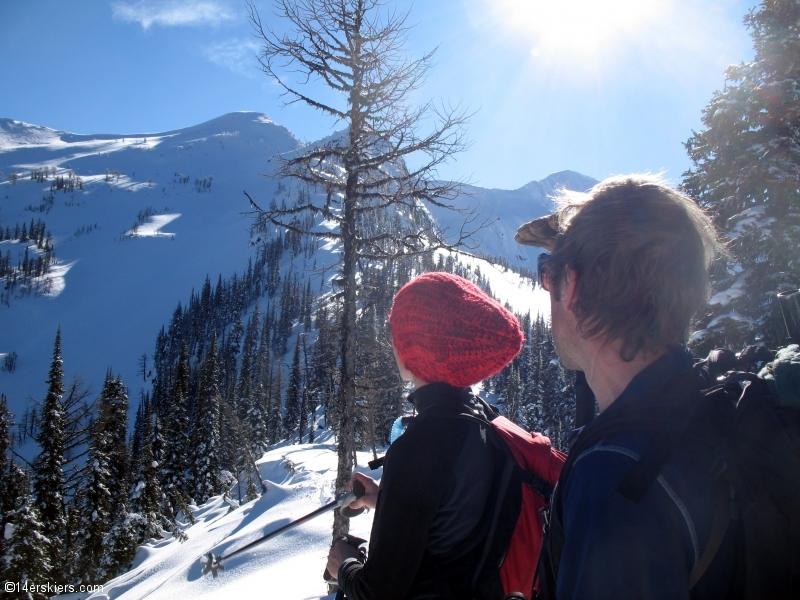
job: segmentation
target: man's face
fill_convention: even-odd
[[[551,314],[551,328],[554,342],[562,367],[573,370],[583,370],[580,359],[580,336],[577,330],[577,321],[571,309],[575,288],[575,273],[570,269],[567,274],[567,280],[561,283],[560,294],[554,292],[550,281],[545,278],[543,282],[545,288],[550,292]]]

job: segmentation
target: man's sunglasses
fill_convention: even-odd
[[[551,256],[549,253],[540,253],[537,259],[537,277],[539,286],[549,292],[550,290],[550,280],[547,271],[547,264]]]

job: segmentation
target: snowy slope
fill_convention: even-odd
[[[143,353],[152,354],[156,332],[167,322],[178,301],[186,301],[193,287],[199,289],[208,273],[214,281],[221,272],[225,278],[244,269],[253,250],[249,246],[249,205],[241,190],[246,189],[255,197],[271,197],[275,182],[259,175],[269,170],[267,159],[276,152],[294,149],[298,143],[290,132],[256,113],[233,113],[195,127],[159,134],[79,136],[6,120],[0,121],[0,171],[6,173],[0,186],[0,224],[3,228],[42,218],[53,235],[56,255],[62,266],[63,278],[48,297],[13,298],[0,312],[0,353],[17,352],[16,372],[0,372],[0,392],[7,394],[12,411],[20,415],[29,396],[42,398],[56,329],[62,326],[64,367],[68,379],[79,374],[97,391],[107,368],[121,373],[133,397],[139,392],[135,363]],[[37,207],[49,191],[52,178],[42,183],[29,180],[29,170],[55,166],[60,177],[70,169],[84,180],[83,191],[55,192],[53,208],[47,213],[24,210],[29,205]],[[129,236],[141,211],[151,208],[161,215],[145,220],[135,236]],[[198,192],[194,180],[214,177],[209,190]],[[15,251],[19,243],[0,241],[0,252]],[[105,182],[105,169],[121,171],[119,179]],[[15,186],[7,181],[11,172],[22,174]],[[189,178],[187,183],[174,183],[179,172]],[[81,227],[94,229],[81,234]]]
[[[333,486],[336,470],[336,452],[333,440],[325,437],[320,443],[278,447],[266,453],[258,463],[262,478],[267,479],[268,493],[234,510],[235,502],[230,503],[221,497],[213,498],[196,512],[197,523],[185,530],[189,539],[182,543],[170,539],[140,546],[133,567],[129,572],[106,584],[101,592],[95,593],[92,599],[119,598],[126,600],[192,598],[196,600],[231,598],[267,598],[277,600],[295,600],[326,597],[326,585],[322,578],[331,537],[332,513],[325,514],[261,545],[257,545],[224,562],[225,568],[216,579],[209,575],[202,576],[201,555],[213,550],[214,554],[225,554],[249,543],[255,539],[315,510],[334,499]],[[351,534],[368,539],[373,514],[369,512],[351,520]],[[382,470],[371,471],[366,465],[372,454],[359,453],[359,470],[379,480]],[[287,470],[287,458],[294,466],[294,471]],[[235,486],[231,495],[236,498]]]

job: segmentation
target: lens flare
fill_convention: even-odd
[[[628,38],[639,37],[649,25],[659,20],[666,12],[668,0],[551,0],[487,0],[494,14],[507,30],[526,37],[531,46],[530,52],[533,57],[560,56],[584,57],[599,54],[614,47],[617,43]]]

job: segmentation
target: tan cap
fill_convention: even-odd
[[[549,251],[553,250],[559,226],[559,219],[557,214],[552,214],[538,218],[519,227],[515,236],[515,241],[520,244],[540,247]]]

